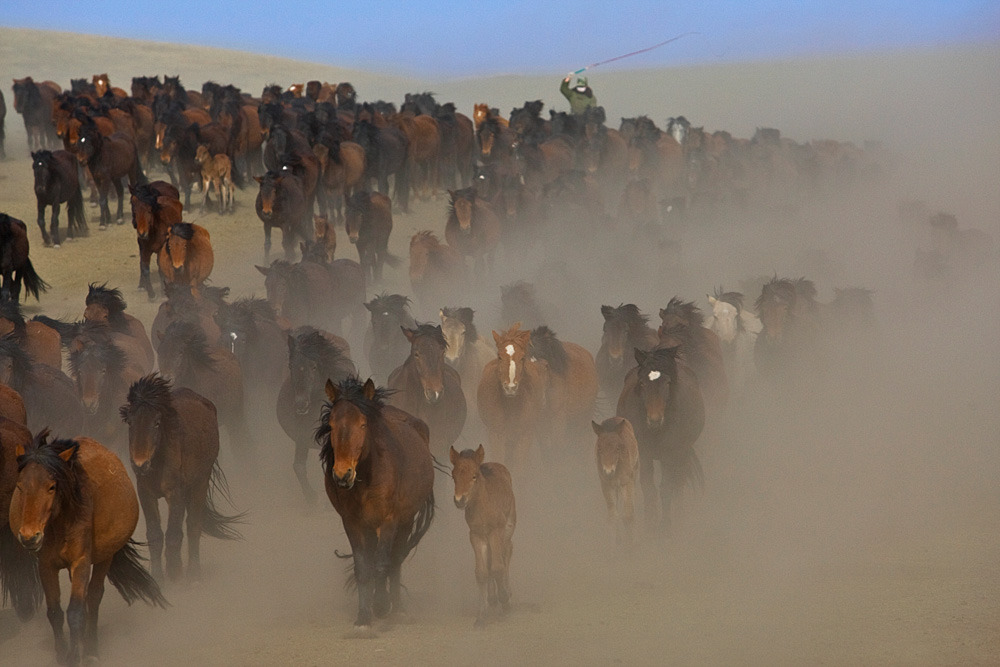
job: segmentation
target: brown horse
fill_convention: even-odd
[[[107,137],[101,134],[95,124],[91,121],[83,124],[80,128],[80,136],[77,146],[77,156],[80,163],[86,166],[95,180],[99,193],[99,203],[101,211],[100,228],[104,229],[112,222],[108,202],[109,188],[114,187],[118,200],[116,219],[119,225],[124,223],[123,213],[124,191],[122,180],[127,177],[130,185],[135,186],[147,182],[139,161],[137,146],[134,139],[123,133],[117,132]]]
[[[296,240],[309,241],[306,226],[311,211],[301,178],[289,172],[269,171],[262,176],[254,177],[261,186],[254,205],[258,216],[264,224],[264,249],[265,259],[269,257],[271,245],[271,231],[274,226],[281,230],[285,259],[292,260]]]
[[[821,328],[817,304],[815,300],[816,290],[813,282],[802,278],[795,280],[775,277],[762,287],[761,294],[754,306],[761,321],[762,329],[755,342],[754,353],[755,366],[760,376],[767,378],[791,371],[803,371],[818,370],[821,365],[819,347]]]
[[[29,150],[57,147],[58,142],[51,121],[51,113],[53,101],[63,91],[57,83],[51,81],[35,82],[30,76],[22,79],[13,79],[12,89],[14,94],[13,104],[15,112],[22,115],[28,142]]]
[[[201,286],[211,273],[214,266],[214,255],[208,230],[198,224],[179,222],[169,226],[166,239],[158,254],[158,266],[161,274],[166,282],[188,286],[193,294],[197,293]]]
[[[182,222],[183,205],[180,200],[178,189],[165,181],[160,180],[130,188],[132,216],[132,224],[136,231],[139,251],[140,274],[139,289],[145,288],[150,300],[156,297],[150,277],[150,260],[153,255],[158,255],[166,240],[168,231],[174,224]]]
[[[326,216],[318,215],[313,216],[314,230],[314,243],[320,247],[327,262],[333,262],[335,258],[335,254],[337,245],[337,239],[335,230]]]
[[[475,187],[458,190],[448,190],[450,200],[445,231],[445,237],[448,244],[457,250],[464,256],[469,256],[473,259],[474,269],[477,273],[483,271],[492,272],[495,253],[501,237],[501,223],[489,204],[478,196]]]
[[[439,187],[439,162],[441,147],[441,134],[438,122],[431,116],[424,114],[415,116],[410,112],[397,113],[389,119],[390,124],[403,132],[407,141],[407,164],[406,168],[414,194],[423,199],[435,195]]]
[[[235,356],[229,349],[210,344],[197,324],[178,319],[168,326],[158,347],[159,367],[162,376],[172,380],[174,386],[187,388],[210,400],[217,408],[220,422],[226,427],[232,449],[239,453],[247,453],[256,445],[249,431],[245,413],[243,373]]]
[[[434,517],[433,475],[434,471],[427,425],[410,414],[386,404],[385,390],[377,389],[370,379],[363,384],[354,376],[334,385],[329,379],[325,386],[328,402],[324,407],[315,440],[320,444],[327,496],[341,517],[353,552],[355,581],[359,596],[359,610],[355,625],[362,632],[369,631],[374,616],[383,617],[399,607],[402,563],[428,530]]]
[[[224,303],[230,289],[204,286],[198,296],[192,295],[189,288],[167,285],[165,292],[166,300],[160,304],[150,328],[151,340],[154,350],[158,349],[160,341],[171,323],[178,320],[185,320],[195,323],[203,332],[207,340],[214,341],[220,340],[221,330],[213,317]]]
[[[491,450],[502,460],[511,462],[514,466],[523,468],[528,462],[531,448],[536,441],[545,414],[545,393],[548,370],[543,362],[530,360],[531,331],[519,331],[520,323],[516,323],[503,334],[492,331],[498,355],[483,370],[477,393],[477,403],[480,416],[488,431]]]
[[[604,321],[601,345],[595,359],[601,390],[608,396],[616,396],[620,394],[623,381],[629,369],[628,357],[629,351],[637,348],[647,352],[659,344],[657,331],[648,326],[648,316],[642,314],[636,304],[621,304],[617,307],[605,305],[601,306],[601,311]]]
[[[432,231],[419,231],[411,237],[409,276],[413,291],[424,307],[436,306],[447,300],[448,295],[467,283],[469,276],[468,269],[461,254],[451,246],[443,245]]]
[[[20,619],[24,621],[30,619],[41,600],[41,587],[38,577],[37,563],[35,557],[20,546],[10,528],[9,519],[10,502],[18,480],[17,448],[26,449],[30,447],[32,435],[24,423],[5,417],[0,417],[0,600],[10,601]],[[3,384],[0,392],[17,394]],[[23,414],[23,402],[20,408]]]
[[[77,173],[77,160],[72,154],[64,150],[51,151],[41,150],[32,153],[34,180],[34,189],[37,206],[37,220],[45,247],[60,248],[58,222],[60,203],[67,203],[67,238],[86,237],[89,233],[84,212],[82,195]],[[48,205],[52,207],[50,228],[47,232],[45,225],[45,209]]]
[[[575,343],[560,341],[549,327],[543,325],[532,330],[530,339],[529,354],[532,362],[543,361],[547,367],[545,396],[546,414],[545,426],[549,436],[544,439],[549,451],[562,449],[578,441],[585,432],[587,424],[594,415],[598,390],[598,377],[593,357],[586,349]]]
[[[165,608],[167,603],[155,581],[144,568],[131,537],[137,524],[139,508],[135,490],[121,461],[97,441],[83,437],[71,440],[49,440],[49,430],[44,428],[30,445],[17,447],[18,479],[10,504],[10,528],[24,548],[37,554],[38,570],[48,609],[47,615],[54,634],[57,661],[61,664],[79,665],[83,659],[94,660],[97,656],[98,609],[103,596],[106,577],[129,604],[138,599]],[[63,630],[64,614],[60,604],[59,572],[68,568],[70,576],[70,600],[67,611],[70,636],[68,644]]]
[[[414,328],[399,327],[411,346],[409,357],[389,375],[387,387],[394,392],[388,400],[391,404],[423,420],[430,429],[432,451],[443,452],[444,447],[450,447],[458,438],[465,424],[467,409],[465,397],[458,372],[445,363],[444,356],[447,344],[440,326],[421,324]]]
[[[0,336],[9,336],[19,344],[34,362],[44,364],[56,369],[62,369],[62,342],[59,332],[43,323],[35,320],[25,321],[18,303],[11,301],[0,301]]]
[[[322,183],[325,196],[319,200],[321,212],[325,214],[331,197],[333,198],[333,213],[335,222],[343,219],[341,201],[352,194],[356,189],[362,186],[366,167],[364,148],[352,141],[343,141],[324,135],[313,149],[319,161],[322,172]]]
[[[475,557],[475,572],[480,591],[480,605],[475,624],[479,628],[487,622],[490,612],[498,606],[500,615],[508,613],[511,594],[509,578],[509,566],[513,551],[512,537],[516,526],[516,508],[510,472],[503,464],[495,462],[484,463],[485,451],[480,444],[476,451],[467,449],[459,453],[451,446],[449,453],[451,463],[455,505],[464,512]]]
[[[459,372],[465,391],[471,392],[473,387],[478,387],[484,367],[495,357],[494,346],[478,333],[473,321],[474,311],[466,306],[458,308],[444,308],[439,311],[442,324],[442,331],[448,344],[445,354],[445,361]]]
[[[84,410],[72,379],[60,370],[47,365],[34,362],[20,344],[9,335],[0,337],[0,382],[17,392],[21,397],[26,408],[27,426],[35,430],[48,426],[67,432],[78,431],[84,419]]]
[[[635,487],[639,466],[638,444],[631,423],[623,417],[611,417],[601,423],[591,422],[593,430],[597,437],[595,449],[597,469],[603,495],[606,502],[609,522],[616,523],[620,504],[621,508],[622,525],[618,527],[618,542],[629,544],[633,541]]]
[[[692,302],[685,302],[677,297],[672,297],[665,308],[660,310],[661,325],[658,331],[659,347],[677,347],[680,356],[696,374],[706,404],[714,408],[722,408],[727,404],[729,395],[729,386],[720,339],[716,333],[704,326],[704,317],[700,309]]]
[[[47,290],[49,285],[38,276],[29,257],[29,242],[25,222],[0,212],[0,275],[2,282],[0,289],[0,299],[19,301],[21,286],[23,281],[26,294],[39,299],[39,293]]]
[[[127,306],[120,290],[107,287],[106,283],[98,285],[91,282],[85,302],[86,307],[83,316],[85,322],[98,323],[105,323],[115,332],[133,337],[145,351],[148,367],[152,368],[155,361],[155,355],[150,339],[142,322],[137,318],[124,312]]]
[[[331,379],[338,382],[357,372],[346,350],[336,342],[336,337],[312,327],[300,327],[287,334],[287,372],[279,390],[276,402],[276,411],[278,423],[295,445],[293,468],[305,498],[311,504],[315,503],[315,492],[309,483],[306,473],[306,460],[309,448],[316,446],[314,438],[315,430],[325,398],[323,387],[324,379]]]
[[[671,500],[689,480],[702,481],[702,469],[693,447],[705,424],[705,410],[697,378],[692,370],[678,358],[677,348],[661,348],[648,352],[636,349],[635,356],[638,366],[629,371],[617,407],[617,416],[627,418],[634,428],[639,450],[639,474],[644,498],[646,524],[651,528],[657,525],[657,499],[661,505],[659,524],[661,531],[669,530]],[[654,463],[660,461],[661,476],[659,489],[654,482]]]
[[[232,526],[242,518],[222,516],[214,507],[212,490],[227,494],[226,481],[218,465],[219,433],[215,406],[207,399],[188,389],[173,389],[168,381],[153,373],[142,378],[129,388],[127,401],[120,409],[121,418],[128,425],[130,458],[146,526],[146,538],[149,546],[152,575],[158,582],[163,580],[162,556],[164,543],[158,500],[165,497],[169,510],[166,534],[166,574],[172,580],[178,579],[182,573],[181,545],[183,537],[182,526],[186,516],[188,547],[188,578],[195,580],[200,578],[200,539],[202,532],[221,539],[242,539]]]
[[[383,265],[387,260],[392,267],[398,265],[398,260],[388,252],[388,244],[393,225],[391,201],[386,195],[364,191],[356,192],[347,199],[346,207],[345,230],[351,243],[356,246],[365,281],[380,282],[382,278]]]
[[[27,425],[27,414],[25,404],[23,399],[19,393],[8,385],[0,383],[0,417],[10,420],[22,425]]]

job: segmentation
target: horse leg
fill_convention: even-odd
[[[374,571],[373,562],[374,550],[369,546],[378,539],[376,534],[372,531],[365,532],[363,528],[352,522],[344,521],[344,528],[351,545],[354,563],[354,576],[359,598],[359,612],[354,626],[360,630],[369,630],[372,623],[373,615],[373,583]]]
[[[99,611],[105,588],[105,580],[112,561],[109,559],[103,562],[95,564],[92,571],[86,597],[87,613],[83,652],[83,658],[98,657],[98,638],[97,634]]]
[[[161,525],[161,519],[158,500],[156,496],[145,481],[143,477],[139,477],[137,481],[137,490],[146,526],[146,540],[148,544],[150,559],[150,571],[155,580],[162,583],[163,579],[162,553],[164,544],[164,535]]]
[[[475,558],[475,574],[480,593],[480,603],[474,627],[483,627],[487,622],[490,604],[489,602],[490,574],[489,541],[481,535],[470,532],[470,538]]]
[[[111,216],[108,201],[110,184],[104,178],[98,186],[100,214],[100,229],[105,231],[110,223]]]
[[[206,212],[208,207],[210,185],[212,185],[212,179],[206,175],[203,175],[201,180],[202,182],[201,188],[203,193],[203,199],[201,207],[202,213]],[[216,190],[217,201],[219,199],[217,187]],[[221,212],[221,203],[220,205],[220,214]]]
[[[60,204],[57,202],[52,205],[52,215],[50,229],[52,244],[54,248],[60,248],[60,239],[58,229],[58,223]],[[70,217],[68,213],[66,217]]]
[[[83,557],[70,565],[69,569],[70,579],[70,598],[66,614],[70,637],[68,662],[72,665],[80,664],[84,638],[87,626],[87,610],[86,599],[91,577],[91,563],[89,557]]]
[[[60,602],[60,593],[59,570],[52,566],[39,563],[39,576],[44,593],[47,607],[47,617],[53,632],[57,662],[62,665],[66,663],[68,648],[64,632],[64,614]]]
[[[180,578],[182,571],[181,546],[183,539],[183,524],[186,504],[182,494],[179,490],[175,489],[166,497],[168,508],[167,528],[165,538],[166,573],[169,580],[174,581]]]
[[[502,529],[492,531],[489,540],[490,562],[490,577],[495,588],[493,599],[489,602],[493,605],[500,604],[501,613],[505,614],[509,610],[510,592],[509,588],[507,546],[510,542]]]
[[[207,508],[210,478],[206,477],[201,483],[192,486],[188,493],[186,500],[187,515],[186,520],[186,529],[188,545],[188,559],[187,576],[189,580],[199,581],[201,577],[200,560],[200,540],[203,530],[204,519]]]
[[[150,301],[155,300],[155,292],[153,288],[150,276],[150,265],[151,251],[148,247],[144,247],[141,241],[139,243],[139,252],[140,274],[138,289],[146,291]]]
[[[116,224],[120,225],[124,225],[123,206],[124,196],[123,178],[118,178],[113,180],[118,202],[117,203]]]
[[[634,511],[635,489],[635,481],[633,477],[627,482],[619,487],[619,492],[622,498],[622,506],[623,538],[626,545],[631,546],[634,540]]]
[[[389,573],[392,568],[392,558],[397,535],[402,537],[403,533],[395,523],[387,522],[380,526],[377,536],[377,544],[374,561],[374,591],[373,610],[376,616],[380,618],[387,616],[392,607],[387,586]]]
[[[45,209],[46,205],[42,199],[38,197],[37,204],[37,222],[42,234],[44,247],[48,247],[51,245],[51,241],[45,227]]]
[[[295,473],[306,501],[311,505],[315,505],[316,501],[316,493],[309,483],[307,473],[306,464],[308,453],[308,443],[296,442],[293,467]]]
[[[271,246],[271,234],[272,226],[266,223],[264,225],[264,245],[265,261],[269,258],[269,254]]]
[[[395,540],[392,550],[390,567],[388,572],[389,598],[392,611],[397,612],[402,608],[401,599],[401,568],[408,554],[407,536],[411,533],[413,525],[412,520],[407,524],[399,527],[396,534],[402,538]]]
[[[639,472],[640,484],[642,489],[644,502],[644,513],[647,529],[654,530],[657,524],[657,502],[658,490],[655,485],[653,465],[653,459],[640,448],[640,468]]]

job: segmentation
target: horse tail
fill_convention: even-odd
[[[36,557],[18,544],[7,522],[3,521],[0,527],[0,596],[0,602],[5,603],[9,600],[22,621],[30,620],[42,599],[42,591],[38,573]]]
[[[55,330],[60,334],[61,342],[66,347],[77,335],[81,328],[81,322],[67,322],[49,317],[44,315],[37,315],[32,318],[32,321],[37,321]]]
[[[435,507],[433,489],[428,495],[423,505],[415,515],[412,529],[406,543],[406,554],[412,552],[417,546],[430,527],[434,517]]]
[[[215,492],[219,493],[230,503],[228,484],[224,474],[216,461],[213,467],[210,486],[205,501],[202,529],[205,534],[220,539],[226,540],[243,541],[243,536],[233,526],[244,522],[247,512],[242,512],[236,515],[228,516],[221,514],[215,507],[213,497]]]
[[[149,182],[142,168],[142,164],[140,160],[138,145],[134,140],[131,144],[133,156],[133,163],[132,172],[130,176],[130,181],[133,186],[141,185],[145,185]]]
[[[42,280],[35,270],[30,259],[26,259],[23,267],[18,271],[21,277],[25,288],[26,294],[33,296],[38,301],[40,292],[45,292],[51,286],[43,280]]]
[[[132,539],[114,554],[108,574],[108,579],[130,606],[136,599],[141,599],[151,605],[166,608],[169,604],[163,595],[157,583],[142,564],[145,559],[140,556],[136,548],[139,544]]]

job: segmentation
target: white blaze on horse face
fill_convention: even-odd
[[[515,384],[516,372],[516,362],[512,359],[515,349],[512,344],[508,344],[505,348],[505,351],[510,358],[508,373],[508,386],[512,388]]]
[[[661,377],[661,372],[654,370],[653,370],[649,372],[648,377],[650,381],[655,381]]]

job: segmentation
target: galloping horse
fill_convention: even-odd
[[[595,359],[601,389],[607,397],[619,395],[625,376],[629,369],[627,354],[629,350],[637,348],[647,352],[657,346],[659,341],[656,330],[648,326],[648,316],[642,314],[636,304],[621,304],[617,307],[605,305],[601,306],[601,312],[605,320],[600,348]]]
[[[459,372],[465,392],[471,392],[473,387],[478,387],[484,367],[495,357],[494,347],[478,334],[473,320],[474,311],[466,306],[459,308],[444,308],[439,311],[442,324],[442,330],[448,345],[445,354],[445,361]]]
[[[316,433],[316,441],[320,444],[327,496],[341,517],[353,552],[355,581],[359,597],[359,610],[355,625],[361,632],[369,631],[374,616],[383,617],[400,606],[401,564],[428,530],[434,517],[433,476],[434,472],[427,425],[405,412],[386,404],[386,390],[377,389],[370,379],[363,384],[354,376],[335,384],[328,380],[325,387],[328,400],[322,411],[321,424]]]
[[[300,178],[289,172],[268,171],[265,175],[253,177],[261,185],[255,204],[257,215],[264,224],[264,247],[265,259],[269,256],[271,245],[271,231],[274,226],[281,230],[285,258],[290,261],[294,255],[295,240],[309,241],[308,235],[305,230],[311,210]]]
[[[818,370],[820,352],[818,348],[821,330],[817,306],[815,299],[816,290],[812,282],[803,278],[796,280],[775,277],[762,287],[761,295],[754,304],[763,328],[755,341],[754,358],[758,373],[763,377],[772,377],[782,372]]]
[[[450,201],[445,229],[445,237],[448,244],[464,255],[473,258],[474,270],[492,272],[495,252],[501,238],[501,225],[500,220],[486,201],[478,197],[474,186],[460,190],[449,190]]]
[[[743,294],[739,292],[726,292],[720,288],[707,298],[713,311],[706,321],[706,326],[719,337],[727,373],[734,391],[742,392],[753,370],[753,353],[755,340],[762,327],[759,319],[743,305]]]
[[[37,220],[45,246],[60,247],[60,238],[58,228],[59,207],[64,201],[67,205],[67,238],[86,237],[89,233],[84,212],[82,195],[77,174],[77,160],[70,152],[63,150],[51,151],[41,150],[32,153],[34,180],[34,189],[37,205]],[[47,232],[45,225],[45,209],[48,205],[52,207],[50,228]]]
[[[676,297],[672,297],[665,308],[659,311],[662,322],[658,332],[660,347],[678,347],[678,353],[696,374],[706,404],[715,408],[724,407],[728,401],[729,385],[719,338],[715,333],[703,326],[704,318],[699,308],[692,302],[685,302]]]
[[[158,255],[166,240],[168,231],[174,224],[182,222],[182,206],[177,188],[167,182],[159,180],[147,184],[130,187],[132,216],[132,224],[136,231],[139,251],[140,272],[139,289],[145,289],[150,300],[156,297],[150,277],[150,259],[154,254]]]
[[[87,167],[95,181],[99,192],[100,216],[100,228],[104,229],[112,222],[108,201],[109,190],[113,185],[118,199],[116,218],[119,225],[123,223],[124,188],[121,180],[127,176],[130,186],[134,186],[147,182],[140,165],[137,146],[132,138],[122,132],[117,132],[107,137],[103,137],[92,120],[81,125],[77,149],[78,161]]]
[[[442,244],[437,236],[432,231],[420,231],[411,236],[409,276],[413,291],[423,307],[438,307],[448,296],[467,284],[469,273],[461,253],[450,246]]]
[[[399,261],[388,252],[388,244],[393,225],[391,202],[384,194],[361,191],[353,194],[347,200],[346,207],[345,230],[351,243],[356,246],[361,267],[366,281],[381,282],[383,265],[388,260],[391,266],[395,266]]]
[[[57,661],[61,664],[79,665],[82,659],[97,659],[98,610],[103,596],[106,576],[129,605],[138,598],[165,609],[167,603],[155,581],[143,567],[131,537],[137,524],[139,508],[135,490],[121,461],[98,442],[89,438],[49,441],[49,429],[43,429],[28,447],[17,446],[18,482],[10,503],[10,527],[23,547],[38,554],[38,570],[48,609],[47,615],[53,631]],[[60,569],[69,569],[71,592],[67,612],[70,634],[68,644],[63,632],[64,614],[60,605]]]
[[[173,389],[169,381],[155,374],[143,377],[129,388],[126,402],[120,409],[121,418],[128,426],[130,459],[144,516],[153,577],[162,582],[163,572],[162,557],[164,539],[158,503],[159,498],[165,498],[169,510],[166,535],[166,574],[172,580],[178,579],[182,571],[181,551],[182,525],[186,517],[188,548],[188,577],[194,580],[200,579],[200,539],[202,532],[221,539],[240,539],[240,535],[232,527],[241,517],[225,517],[214,508],[212,490],[227,492],[225,478],[218,466],[219,432],[215,406],[205,398],[188,389]]]
[[[531,330],[529,353],[532,363],[543,360],[547,367],[545,396],[547,436],[545,440],[549,451],[563,449],[578,441],[584,433],[595,412],[598,389],[598,377],[593,357],[585,348],[574,343],[559,340],[550,328],[544,325]]]
[[[214,255],[208,230],[198,224],[178,222],[169,227],[165,241],[158,254],[158,267],[166,283],[171,283],[187,286],[195,295],[214,268]]]
[[[13,341],[20,345],[33,361],[47,365],[55,369],[62,369],[62,343],[60,333],[42,322],[34,320],[26,321],[23,316],[19,304],[12,301],[0,301],[0,336],[10,336]]]
[[[21,620],[26,621],[30,619],[41,600],[42,591],[35,556],[20,546],[10,528],[9,519],[10,502],[18,481],[17,450],[29,448],[33,439],[31,433],[23,423],[3,416],[0,420],[0,600],[9,600]],[[3,391],[16,395],[12,390],[3,385]],[[23,402],[20,411],[24,412]]]
[[[84,418],[84,410],[72,380],[59,369],[33,361],[26,351],[10,334],[0,337],[0,382],[14,390],[22,397],[27,413],[27,426],[35,431],[48,426],[67,432],[79,431]]]
[[[638,366],[629,371],[618,401],[617,416],[626,418],[633,425],[639,449],[639,473],[645,505],[645,518],[648,527],[656,527],[657,499],[661,505],[659,524],[662,531],[669,529],[671,500],[688,480],[702,481],[702,470],[693,446],[704,428],[705,409],[696,375],[678,356],[677,348],[660,348],[647,353],[636,348],[635,356]],[[656,487],[654,479],[654,462],[660,461],[661,476],[660,487]]]
[[[458,372],[445,363],[444,356],[447,344],[440,326],[420,324],[413,328],[399,327],[411,347],[408,358],[389,375],[387,387],[394,392],[388,400],[391,404],[423,420],[430,429],[430,442],[432,451],[442,452],[444,448],[453,445],[461,433],[466,420],[466,400]]]
[[[29,243],[27,233],[27,227],[24,222],[5,213],[0,213],[0,275],[2,282],[0,289],[0,299],[18,301],[20,296],[22,281],[27,295],[39,298],[39,293],[47,290],[49,285],[38,276],[29,258]]]
[[[399,332],[400,328],[413,328],[417,325],[409,309],[411,301],[408,297],[398,294],[387,294],[383,292],[364,305],[370,314],[370,328],[366,330],[364,344],[366,356],[373,375],[377,378],[388,378],[391,373],[405,361],[410,352],[410,346]]]
[[[154,349],[144,326],[138,318],[124,312],[127,306],[120,290],[108,288],[106,284],[99,285],[91,283],[88,289],[88,294],[85,301],[84,322],[105,323],[116,333],[128,335],[135,339],[145,351],[148,367],[152,368],[155,361]]]

